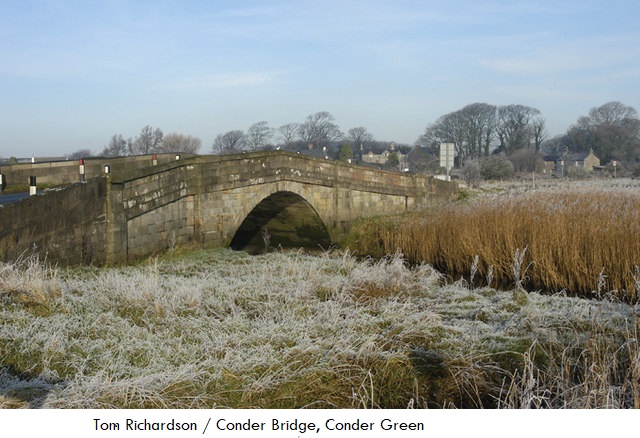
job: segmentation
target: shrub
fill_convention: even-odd
[[[510,154],[508,158],[513,165],[515,172],[541,172],[544,168],[544,160],[534,148],[529,147],[517,150]]]
[[[492,156],[485,157],[480,160],[480,172],[484,180],[502,180],[511,178],[514,173],[514,168],[512,163],[503,155],[490,155]]]
[[[585,167],[575,166],[568,166],[566,169],[566,175],[568,178],[575,179],[585,179],[591,176],[591,173],[584,168]]]
[[[470,187],[475,188],[479,186],[482,180],[481,167],[477,160],[467,161],[467,162],[463,167],[461,174],[463,181]]]

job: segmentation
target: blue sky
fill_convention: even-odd
[[[631,1],[438,1],[382,0],[171,1],[155,0],[65,1],[0,0],[0,156],[62,155],[87,148],[98,154],[115,133],[134,138],[145,125],[202,138],[202,153],[208,153],[217,134],[236,129],[246,130],[251,124],[266,119],[271,127],[304,120],[311,113],[329,110],[342,130],[364,125],[378,140],[413,143],[428,124],[442,115],[474,102],[529,105],[542,110],[550,136],[562,133],[591,108],[615,99],[640,110],[640,2]]]

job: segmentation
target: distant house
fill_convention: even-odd
[[[559,156],[544,156],[545,166],[544,173],[561,173],[563,165],[565,169],[572,167],[582,168],[590,172],[600,166],[600,159],[594,154],[592,149],[588,152],[570,152],[566,150]]]
[[[362,154],[362,162],[366,164],[373,165],[379,165],[381,166],[386,164],[391,154],[394,153],[397,155],[399,162],[399,167],[402,169],[406,168],[408,164],[407,154],[395,150],[395,146],[392,142],[391,146],[391,150],[386,150],[379,154],[376,154],[372,151]]]

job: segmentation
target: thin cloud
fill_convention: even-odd
[[[611,38],[609,39],[587,39],[577,40],[570,43],[552,45],[548,43],[547,47],[521,52],[510,56],[506,54],[483,58],[479,60],[480,65],[488,69],[508,74],[529,75],[552,74],[579,71],[583,72],[588,71],[596,72],[602,68],[610,68],[625,62],[629,59],[629,48],[623,38]]]
[[[162,88],[183,90],[194,89],[208,89],[237,88],[250,87],[267,84],[275,81],[277,77],[282,76],[282,72],[265,71],[261,72],[248,72],[228,73],[209,75],[205,75],[183,79],[163,85]]]

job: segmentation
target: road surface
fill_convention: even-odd
[[[20,193],[0,194],[0,205],[2,204],[6,204],[16,202],[20,200],[29,196],[29,192],[18,192]]]

